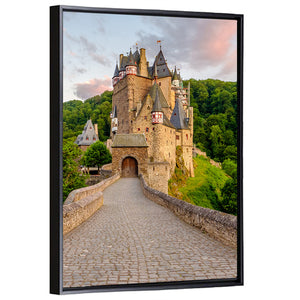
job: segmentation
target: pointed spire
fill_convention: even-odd
[[[126,65],[131,65],[135,66],[135,63],[134,58],[130,47],[130,52],[128,58],[128,64]]]
[[[175,65],[174,75],[173,73],[172,81],[175,80],[180,80],[178,78],[177,69],[176,71],[176,67]]]
[[[157,87],[156,92],[155,99],[153,107],[151,112],[163,112],[162,109],[161,104],[159,98],[159,94],[158,89]]]
[[[186,117],[184,109],[180,100],[176,100],[175,106],[170,119],[171,123],[178,129],[188,129],[188,127],[186,121]]]
[[[118,63],[116,63],[116,65],[113,78],[116,77],[120,76],[119,75],[119,72]]]

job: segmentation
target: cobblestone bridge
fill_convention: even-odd
[[[64,237],[63,260],[64,267],[63,272],[64,287],[81,287],[85,286],[119,284],[213,279],[218,278],[236,278],[237,268],[236,264],[237,258],[236,250],[226,246],[202,233],[199,229],[189,225],[182,221],[167,209],[151,201],[143,195],[138,178],[122,178],[104,190],[104,204],[92,217]]]

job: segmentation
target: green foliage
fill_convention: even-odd
[[[94,124],[97,123],[98,125],[98,136],[101,141],[105,141],[109,138],[110,132],[110,113],[112,109],[112,91],[106,91],[100,95],[97,95],[86,100],[84,102],[79,100],[73,100],[63,103],[63,138],[77,137],[83,130],[86,123],[88,119],[91,119]]]
[[[184,82],[185,87],[189,81],[191,96],[190,94],[191,105],[194,109],[194,143],[200,146],[201,150],[206,152],[208,156],[209,156],[216,161],[222,162],[227,158],[237,161],[237,86],[236,82],[224,82],[220,80],[206,79],[208,80],[199,80],[191,79]]]
[[[221,190],[225,183],[228,178],[224,171],[210,164],[209,160],[203,156],[197,156],[194,160],[194,164],[195,168],[194,171],[195,175],[193,178],[189,177],[185,183],[185,184],[179,187],[179,191],[182,195],[181,199],[186,201],[195,205],[217,210],[222,210],[221,200]]]
[[[230,214],[237,215],[237,178],[235,177],[236,178],[231,178],[227,180],[224,186],[221,190],[222,200],[221,207],[222,205],[222,211],[223,211]]]
[[[235,178],[237,177],[237,166],[236,162],[231,160],[232,159],[226,159],[222,164],[222,168],[230,177]]]
[[[106,147],[101,141],[96,141],[98,142],[93,143],[85,152],[81,160],[81,163],[86,166],[89,167],[97,166],[99,171],[99,168],[106,164],[110,163],[112,159],[111,155],[109,151]]]
[[[82,150],[74,143],[73,139],[69,139],[64,141],[63,146],[63,202],[72,190],[80,188],[86,186],[85,183],[86,176],[82,175],[80,171],[79,159],[82,154]]]

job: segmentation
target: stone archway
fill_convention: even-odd
[[[138,163],[136,159],[132,157],[125,157],[122,162],[122,164],[121,173],[122,177],[137,177],[138,175]]]

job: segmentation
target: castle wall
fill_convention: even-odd
[[[193,159],[192,154],[193,150],[193,139],[191,130],[180,130],[181,136],[181,144],[183,152],[183,157],[185,164],[186,167],[189,171],[191,176],[194,174],[193,169]],[[179,130],[176,132],[178,132],[177,135],[179,132]]]
[[[129,123],[130,123],[129,118],[128,109],[129,111],[128,90],[128,77],[130,76],[128,76],[124,78],[114,87],[112,101],[112,107],[117,106],[118,128],[118,133],[129,133],[129,128],[130,130]]]
[[[112,148],[112,173],[115,174],[121,174],[122,168],[122,161],[127,157],[132,157],[136,159],[138,164],[138,174],[142,174],[147,177],[148,175],[147,170],[148,172],[148,165],[147,167],[148,159],[148,152],[146,147],[132,147],[124,148],[126,147],[114,148],[116,147]]]
[[[148,177],[144,177],[148,185],[152,187],[152,188],[162,192],[166,194],[168,194],[168,181],[170,177],[170,164],[167,162],[149,162],[148,165]]]

